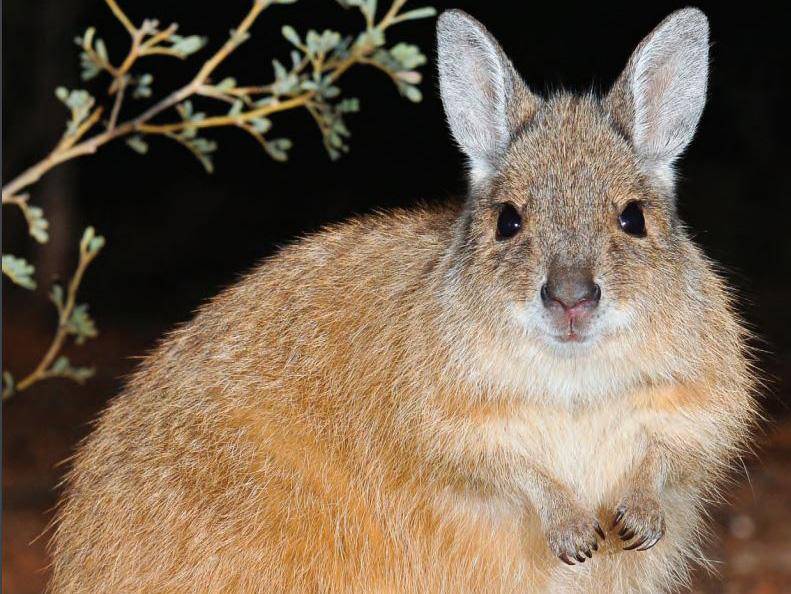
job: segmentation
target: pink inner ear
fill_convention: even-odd
[[[673,88],[673,81],[679,76],[677,60],[672,54],[658,64],[646,66],[646,71],[638,82],[638,90],[636,94],[635,142],[644,146],[651,152],[657,152],[662,150],[662,139],[668,131],[673,129],[678,123],[678,112],[674,105]]]

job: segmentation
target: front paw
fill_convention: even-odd
[[[557,557],[568,565],[575,565],[575,561],[582,563],[588,558],[592,557],[593,552],[598,551],[598,538],[605,539],[605,534],[596,518],[582,510],[567,510],[558,514],[549,522],[545,530],[549,546]]]
[[[624,550],[632,550],[645,551],[655,546],[662,538],[666,531],[664,513],[656,496],[636,489],[621,500],[615,510],[614,520],[611,528],[614,530],[621,526],[618,535],[625,544]]]

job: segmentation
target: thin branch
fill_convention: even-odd
[[[141,132],[151,134],[177,132],[187,128],[203,128],[233,125],[267,116],[271,114],[303,106],[314,96],[316,92],[312,91],[294,97],[284,101],[275,102],[258,108],[231,116],[216,116],[197,121],[185,121],[168,124],[139,124],[135,129]]]
[[[58,328],[48,349],[36,367],[31,373],[16,384],[16,391],[23,391],[38,381],[49,377],[48,371],[61,350],[64,342],[69,334],[69,323],[76,304],[77,293],[86,269],[98,254],[98,250],[91,251],[86,242],[81,242],[79,259],[76,271],[72,277],[67,289],[66,298],[62,308],[59,308]]]
[[[115,0],[105,0],[106,3],[119,21],[120,21],[129,33],[130,35],[134,36],[138,29],[133,25],[131,21],[126,15],[120,7]]]
[[[379,28],[386,28],[392,23],[402,7],[403,7],[407,0],[394,0],[390,7],[390,8],[378,25]]]
[[[269,152],[269,148],[267,145],[265,138],[248,124],[241,122],[237,124],[238,127],[251,135],[261,146],[265,151]]]
[[[13,204],[17,206],[21,209],[25,208],[29,199],[29,194],[11,195],[7,195],[3,194],[2,199],[2,205]]]
[[[241,97],[236,97],[223,91],[219,90],[215,87],[208,85],[202,85],[196,90],[196,94],[224,101],[232,104],[239,100],[244,98]]]
[[[67,150],[55,150],[43,160],[29,168],[2,188],[2,194],[12,196],[35,182],[56,165],[76,157],[94,153],[100,147],[114,139],[135,132],[154,134],[176,133],[188,127],[201,128],[235,125],[282,111],[307,105],[316,95],[315,90],[231,116],[217,116],[198,121],[178,122],[163,124],[149,124],[150,120],[169,108],[183,101],[197,92],[223,60],[227,58],[239,45],[259,14],[270,4],[272,0],[254,0],[253,6],[228,40],[201,68],[191,82],[170,94],[138,116],[115,127],[72,146],[72,141]],[[341,61],[323,65],[323,69],[330,72],[327,77],[328,83],[335,83],[349,68],[368,57],[361,49],[353,47],[351,53]],[[389,9],[375,28],[383,30],[393,23],[405,0],[394,0]],[[114,0],[106,0],[109,6],[134,37],[135,29]]]
[[[221,62],[237,48],[244,36],[248,31],[258,16],[271,2],[271,0],[254,0],[253,7],[237,28],[235,29],[234,33],[226,42],[203,66],[190,84],[191,87],[196,87],[204,83]]]
[[[128,79],[125,75],[119,84],[116,94],[109,122],[108,123],[108,129],[112,130],[116,126],[121,107],[123,102],[126,88],[128,84]]]
[[[230,39],[207,61],[193,80],[189,84],[174,92],[135,118],[68,148],[57,147],[46,158],[32,166],[1,188],[3,196],[13,196],[26,187],[36,182],[51,169],[61,163],[76,157],[95,153],[98,148],[119,137],[141,129],[141,125],[162,112],[187,98],[200,86],[219,64],[223,60],[238,46],[238,40]],[[270,4],[270,0],[255,0],[252,8],[236,30],[240,34],[246,33],[260,12]],[[114,0],[105,0],[122,23],[131,25]]]
[[[60,151],[68,149],[74,145],[78,141],[99,121],[103,112],[103,107],[99,106],[84,120],[74,133],[64,137],[55,150]]]
[[[160,55],[164,55],[177,58],[183,61],[188,56],[181,52],[174,50],[170,48],[162,47],[154,47],[146,50],[141,50],[140,54],[141,56]]]
[[[157,45],[161,42],[166,40],[178,30],[178,25],[174,23],[164,30],[159,32],[152,36],[141,45],[141,55],[146,55],[146,51]]]

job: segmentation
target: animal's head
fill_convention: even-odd
[[[442,99],[453,136],[469,161],[470,195],[458,225],[453,276],[459,287],[475,286],[467,302],[494,322],[489,325],[510,338],[508,348],[551,368],[553,364],[581,377],[567,380],[581,390],[598,387],[601,378],[584,378],[586,361],[595,361],[610,374],[619,372],[611,362],[654,336],[669,319],[676,296],[684,290],[695,253],[676,214],[673,165],[692,139],[704,106],[708,71],[708,25],[705,15],[692,7],[672,14],[639,44],[613,88],[605,97],[560,95],[542,99],[528,88],[494,38],[480,23],[461,11],[445,11],[438,23],[439,80]]]

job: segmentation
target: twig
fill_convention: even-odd
[[[161,42],[166,40],[178,30],[178,25],[174,23],[164,30],[159,32],[151,37],[142,44],[140,51],[141,55],[147,55],[150,50]]]
[[[187,128],[204,128],[231,125],[249,121],[282,111],[307,105],[315,95],[317,91],[309,91],[283,101],[279,101],[231,116],[217,116],[198,121],[177,122],[162,124],[150,124],[150,120],[164,111],[199,92],[215,69],[237,48],[260,13],[271,4],[271,0],[254,0],[253,6],[228,40],[212,57],[207,60],[192,80],[186,85],[170,94],[140,115],[121,124],[112,126],[107,130],[77,144],[74,138],[64,146],[57,147],[50,155],[15,178],[1,189],[3,196],[16,194],[21,190],[37,181],[47,172],[58,164],[76,157],[94,153],[100,147],[114,139],[135,132],[150,134],[162,134],[179,132]],[[333,68],[327,78],[329,83],[334,83],[353,65],[364,61],[370,63],[359,49],[353,47],[349,56],[337,63],[321,65],[324,70]],[[375,28],[383,30],[392,24],[406,0],[395,0]],[[140,32],[131,23],[114,0],[105,0],[135,40]],[[115,71],[123,76],[132,56],[141,52],[131,52],[124,63]],[[249,87],[250,90],[265,92],[266,87]],[[246,88],[236,89],[237,94],[243,92]],[[144,44],[140,47],[151,47]]]
[[[180,89],[172,93],[139,116],[102,133],[96,135],[75,145],[73,140],[69,142],[69,146],[58,146],[46,158],[32,166],[2,187],[2,197],[18,194],[20,190],[38,181],[44,174],[57,165],[76,157],[94,153],[107,142],[135,131],[142,131],[142,125],[155,116],[192,95],[221,62],[239,45],[238,38],[232,37],[207,61],[192,81]],[[236,30],[238,36],[245,34],[263,9],[270,4],[270,0],[255,0],[253,6]],[[137,31],[118,6],[115,0],[106,0],[108,5],[134,38]]]
[[[16,391],[22,391],[38,381],[49,377],[49,369],[63,346],[65,340],[69,334],[69,323],[76,304],[77,293],[86,269],[98,254],[98,250],[91,251],[87,241],[82,241],[80,247],[80,254],[76,270],[67,288],[66,299],[63,305],[59,310],[58,328],[48,349],[34,370],[16,384]],[[4,395],[4,400],[9,397]]]
[[[134,36],[137,31],[137,29],[119,6],[115,0],[105,0],[106,3],[119,21],[120,21],[129,33],[130,35]]]
[[[98,122],[103,112],[103,107],[99,106],[92,112],[90,116],[86,118],[73,134],[66,134],[56,148],[54,152],[62,151],[70,148],[91,129],[96,122]]]
[[[108,129],[113,130],[116,126],[122,102],[123,102],[126,88],[129,80],[124,76],[118,86],[109,122],[108,123]]]

